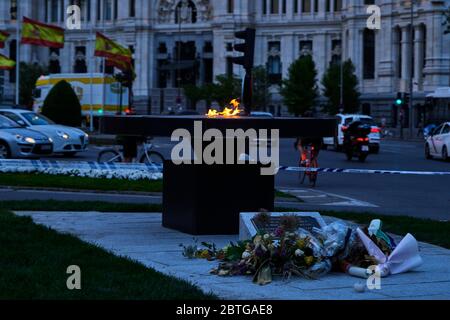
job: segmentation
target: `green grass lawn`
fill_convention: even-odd
[[[383,222],[383,230],[403,236],[408,232],[412,234],[420,241],[426,242],[444,247],[450,249],[450,222],[444,222],[427,219],[423,219],[404,216],[391,216],[365,212],[350,212],[320,211],[321,215],[332,216],[342,219],[353,221],[360,224],[369,224],[372,219],[381,219]],[[162,212],[162,204],[133,204],[123,203],[89,202],[53,201],[30,200],[32,201],[0,201],[0,209],[7,210],[40,211],[40,210],[55,211],[87,211],[110,212]],[[277,208],[276,211],[293,211],[293,208]]]
[[[83,190],[114,191],[156,192],[162,192],[162,180],[156,180],[136,181],[116,179],[101,179],[78,177],[63,176],[57,175],[3,173],[0,176],[0,186],[25,187],[48,188],[61,188]]]
[[[18,217],[7,211],[0,209],[0,299],[123,299],[140,300],[144,299],[153,300],[180,299],[186,300],[193,299],[213,299],[217,297],[205,293],[187,282],[171,277],[147,268],[142,264],[118,257],[98,247],[86,243],[72,236],[60,234],[45,227],[34,224],[30,217]],[[66,270],[69,265],[78,265],[81,269],[81,290],[68,290],[66,284],[68,276]]]
[[[77,177],[62,176],[39,174],[17,174],[8,173],[6,174],[0,174],[0,186],[17,187],[50,188],[55,188],[81,190],[105,191],[118,192],[122,191],[145,192],[162,192],[162,180],[148,181],[136,181],[116,179],[100,179]],[[279,198],[294,199],[300,202],[297,198],[289,194],[276,190],[274,195]]]

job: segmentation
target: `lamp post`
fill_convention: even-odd
[[[409,45],[410,57],[409,55],[410,61],[410,68],[409,91],[410,96],[409,99],[409,134],[410,138],[413,138],[414,125],[413,123],[414,119],[413,100],[413,80],[414,58],[414,21],[414,0],[410,0],[410,41]]]
[[[342,13],[341,14],[341,51],[340,56],[341,54],[340,63],[340,104],[339,106],[340,112],[344,112],[344,40],[344,17]]]
[[[177,9],[178,11],[178,36],[177,57],[177,77],[176,81],[177,81],[178,92],[176,100],[177,107],[177,111],[181,111],[181,66],[180,62],[181,58],[181,7],[181,2]]]

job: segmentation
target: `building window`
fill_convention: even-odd
[[[204,75],[203,79],[204,83],[212,83],[213,81],[213,59],[203,59],[204,71]]]
[[[109,21],[112,19],[112,0],[104,0],[104,9],[103,7],[104,13],[104,20]]]
[[[60,0],[60,22],[64,22],[65,20],[66,9],[65,5],[64,0]]]
[[[304,40],[299,42],[299,48],[300,56],[312,55],[313,51],[313,42],[310,40]]]
[[[342,44],[341,40],[332,40],[332,45],[331,60],[330,64],[338,64],[341,62],[342,52]]]
[[[160,42],[158,48],[158,54],[167,54],[167,48],[166,43],[162,42]]]
[[[101,0],[97,0],[97,21],[101,21]]]
[[[91,19],[91,0],[87,0],[85,1],[86,9],[86,21],[90,21]]]
[[[232,57],[227,57],[226,62],[226,73],[228,77],[232,77],[233,75],[233,66]]]
[[[129,0],[129,17],[135,17],[136,13],[136,4],[135,0]]]
[[[331,10],[331,5],[330,1],[332,0],[325,0],[326,4],[325,6],[325,10],[326,12],[330,12]]]
[[[400,78],[401,78],[402,72],[402,51],[401,47],[402,39],[402,33],[400,28],[396,28],[396,31],[398,35],[398,42],[396,43],[397,49],[397,72],[397,77]]]
[[[286,14],[287,10],[287,5],[286,0],[282,0],[282,13],[285,14]]]
[[[267,67],[269,79],[270,84],[276,84],[280,83],[282,78],[281,59],[280,54],[281,56],[281,45],[279,41],[268,42],[268,58]]]
[[[294,13],[297,14],[298,12],[299,7],[298,4],[298,0],[292,0],[293,2]]]
[[[266,15],[267,13],[267,4],[266,0],[261,0],[262,2],[263,14]]]
[[[180,1],[177,6],[175,12],[175,23],[179,24],[180,23],[196,23],[197,21],[197,9],[193,1],[191,0],[190,0],[186,2],[184,1]]]
[[[19,0],[10,0],[10,19],[12,20],[16,20],[17,18],[17,1]]]
[[[273,14],[278,14],[279,12],[279,0],[270,0],[270,13]]]
[[[114,0],[114,20],[117,20],[118,18],[118,0]]]
[[[61,73],[61,69],[59,60],[60,50],[61,49],[55,48],[50,48],[49,51],[49,73],[53,74],[57,74]]]
[[[87,73],[86,54],[86,47],[84,46],[77,46],[75,49],[75,58],[74,73]]]
[[[341,11],[342,9],[342,0],[334,0],[334,11]]]
[[[51,0],[51,10],[50,14],[51,22],[57,22],[58,20],[58,0]]]
[[[311,12],[311,0],[303,0],[302,3],[302,13],[307,13]]]
[[[48,22],[49,22],[48,17],[49,19],[48,14],[48,1],[46,0],[44,2],[44,12],[45,20],[43,21]]]
[[[315,13],[319,12],[319,5],[318,1],[320,0],[314,0],[314,11]]]
[[[233,14],[234,12],[234,0],[228,0],[227,3],[227,11],[229,14]]]
[[[375,79],[375,34],[374,30],[371,30],[366,28],[363,33],[363,79]]]
[[[206,53],[213,53],[213,46],[211,41],[206,41],[203,48],[203,52]]]

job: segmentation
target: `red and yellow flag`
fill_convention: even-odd
[[[5,43],[6,41],[10,35],[10,34],[4,31],[1,31],[0,29],[0,48],[4,48],[5,47]]]
[[[16,62],[1,54],[0,55],[0,70],[10,70],[15,68]]]
[[[106,65],[108,66],[115,67],[120,70],[125,72],[133,69],[133,67],[131,63],[126,61],[120,60],[111,59],[107,58],[106,61]]]
[[[22,38],[21,43],[25,44],[29,44],[54,48],[64,48],[64,29],[56,26],[46,24],[24,17],[23,20],[22,34]]]
[[[132,59],[132,55],[131,50],[122,46],[98,32],[97,31],[96,37],[95,52],[95,56],[104,57],[114,60],[119,61],[124,61],[130,63]]]

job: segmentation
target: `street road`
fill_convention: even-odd
[[[277,188],[290,193],[301,199],[302,203],[294,205],[296,208],[312,210],[350,210],[362,212],[367,211],[376,212],[391,215],[406,215],[443,220],[450,220],[450,176],[428,176],[349,174],[321,173],[318,178],[317,187],[313,189],[300,185],[298,173],[290,172],[280,172],[276,178]],[[322,151],[319,158],[320,167],[343,168],[403,170],[424,171],[450,171],[450,163],[439,160],[428,160],[424,159],[423,143],[419,142],[393,141],[383,141],[380,154],[369,156],[366,163],[361,163],[356,160],[351,162],[347,161],[344,154],[333,151]],[[65,200],[97,200],[117,202],[143,202],[147,201],[144,196],[111,194],[106,195],[79,193],[53,193],[33,191],[3,192],[2,198],[9,199],[45,199],[49,198]],[[296,166],[298,161],[298,153],[293,149],[293,139],[285,139],[281,141],[280,154],[281,165]],[[95,161],[100,148],[91,145],[90,150],[75,157],[67,159],[56,156],[57,160]],[[170,156],[171,144],[168,139],[156,139],[155,144],[158,150],[166,157]],[[161,201],[157,197],[148,199],[149,203]]]

